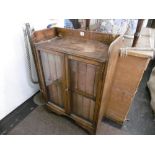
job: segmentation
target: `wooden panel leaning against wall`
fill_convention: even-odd
[[[121,124],[125,121],[125,120],[130,109],[131,104],[136,92],[137,92],[138,86],[140,82],[144,72],[147,67],[150,60],[154,55],[154,41],[155,31],[151,29],[145,28],[143,28],[140,35],[139,39],[135,48],[130,48],[132,43],[129,39],[125,39],[126,44],[129,44],[128,48],[124,48],[126,54],[123,54],[123,56],[118,58],[118,62],[116,67],[115,70],[115,74],[113,79],[113,83],[111,89],[110,97],[107,106],[106,112],[105,116]]]

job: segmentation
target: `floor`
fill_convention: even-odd
[[[102,122],[101,128],[98,134],[111,135],[122,135],[126,134],[139,135],[154,135],[155,133],[155,123],[150,105],[150,96],[149,92],[147,88],[147,82],[149,78],[152,69],[155,64],[155,62],[151,61],[149,65],[147,70],[145,72],[143,78],[141,82],[138,90],[134,99],[130,110],[127,119],[123,125],[124,126],[120,126],[108,120]],[[45,135],[84,135],[88,134],[87,132],[78,126],[72,121],[63,117],[57,115],[53,113],[48,111],[42,106],[38,106],[20,122],[7,133],[7,134],[12,135]]]
[[[149,91],[147,86],[147,82],[149,79],[152,69],[155,65],[155,60],[151,61],[147,69],[144,74],[144,75],[140,84],[132,105],[130,110],[128,116],[129,121],[126,121],[123,126],[121,130],[125,131],[129,134],[135,134],[150,135],[155,134],[155,121],[152,110],[150,106],[150,100],[151,100]]]

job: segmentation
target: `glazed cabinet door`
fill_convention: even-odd
[[[93,125],[95,124],[97,118],[96,117],[98,113],[98,109],[100,104],[99,102],[101,87],[99,86],[99,82],[101,82],[102,74],[103,69],[100,63],[95,62],[84,59],[71,56],[68,57],[68,61],[69,71],[68,70],[69,78],[70,106],[70,112],[72,116],[76,119],[80,121],[88,122]]]
[[[47,94],[48,104],[55,105],[53,106],[58,107],[62,109],[65,109],[64,89],[64,81],[65,77],[64,70],[64,54],[59,53],[55,52],[50,52],[50,53],[42,51],[38,51],[40,52],[40,56],[42,67],[46,89]]]

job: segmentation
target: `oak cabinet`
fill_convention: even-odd
[[[48,29],[35,34],[40,40],[35,40],[35,52],[37,59],[37,65],[38,74],[40,81],[40,88],[43,95],[47,102],[46,106],[53,111],[59,114],[67,116],[71,118],[81,126],[91,133],[95,133],[98,121],[98,118],[101,104],[101,100],[104,83],[104,76],[105,68],[108,56],[108,50],[110,43],[119,36],[113,36],[108,34],[102,35],[100,33],[96,35],[87,32],[83,32],[84,36],[80,36],[81,32],[67,29],[51,29],[51,32]],[[52,35],[46,38],[44,35],[48,30],[48,35]]]

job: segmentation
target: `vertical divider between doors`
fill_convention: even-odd
[[[65,99],[65,110],[67,114],[70,114],[71,110],[70,99],[71,101],[70,97],[71,99],[70,88],[70,73],[69,64],[69,60],[67,55],[65,55],[64,58],[64,62],[65,70],[64,68],[65,74],[65,78],[64,82],[65,88],[65,97],[64,95]]]
[[[98,82],[97,83],[97,87],[96,90],[97,88],[96,95],[96,104],[95,102],[96,106],[95,104],[94,116],[93,121],[94,119],[95,127],[98,119],[98,114],[101,103],[101,94],[103,90],[103,83],[102,85],[103,79],[103,77],[104,67],[105,69],[104,64],[102,64],[100,68],[99,70],[98,68],[97,79]]]

